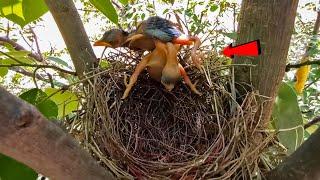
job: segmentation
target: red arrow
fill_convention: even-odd
[[[226,56],[233,58],[235,56],[233,55],[242,56],[257,56],[261,54],[260,40],[256,40],[244,44],[238,45],[233,47],[232,44],[231,44],[224,49],[222,53]]]

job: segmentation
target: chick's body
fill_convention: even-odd
[[[180,80],[181,79],[181,75],[180,70],[182,66],[179,63],[177,57],[178,50],[180,47],[180,45],[174,45],[171,43],[167,43],[167,55],[166,53],[167,58],[166,59],[167,61],[162,71],[161,83],[165,86],[167,90],[171,91],[174,87],[176,82]]]
[[[150,60],[147,65],[147,70],[151,78],[152,78],[160,82],[161,81],[162,71],[164,67],[166,64],[166,56],[165,52],[161,49],[156,48],[152,53],[150,59]]]
[[[102,38],[94,43],[95,46],[104,46],[113,48],[122,47],[127,47],[134,50],[147,50],[151,52],[142,59],[137,65],[135,70],[130,78],[129,83],[127,83],[125,78],[126,89],[123,95],[122,99],[126,98],[141,72],[146,68],[152,78],[162,83],[167,90],[171,91],[174,87],[175,83],[183,77],[187,85],[190,86],[191,90],[197,94],[201,94],[196,89],[194,84],[192,84],[183,67],[178,63],[177,55],[180,45],[190,45],[194,42],[194,46],[191,52],[191,57],[196,66],[201,70],[201,63],[196,55],[196,51],[201,42],[196,36],[184,36],[179,26],[173,22],[157,16],[148,18],[147,20],[141,22],[137,29],[129,33],[119,29],[113,29],[106,32],[105,33]]]
[[[181,79],[180,68],[176,55],[177,52],[179,48],[179,46],[175,46],[170,43],[164,44],[165,43],[156,42],[156,47],[150,56],[150,59],[146,66],[148,72],[151,78],[152,78],[160,82],[164,85],[167,90],[171,91],[174,87],[176,82]]]

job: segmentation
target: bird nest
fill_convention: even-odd
[[[258,95],[252,92],[247,94],[242,103],[238,104],[234,97],[236,92],[232,83],[231,66],[223,65],[223,58],[219,57],[212,53],[205,53],[204,59],[205,73],[201,74],[197,69],[190,67],[186,69],[192,81],[198,81],[197,86],[198,90],[202,92],[201,96],[192,93],[184,82],[178,82],[172,92],[167,92],[161,84],[150,78],[146,72],[142,72],[138,80],[127,99],[121,101],[121,97],[124,90],[124,74],[131,75],[134,69],[134,65],[141,56],[131,52],[117,52],[108,54],[109,67],[105,69],[98,69],[91,75],[86,92],[86,101],[80,114],[81,124],[81,131],[84,136],[82,142],[93,155],[101,165],[113,172],[116,177],[126,179],[209,179],[213,178],[220,179],[250,179],[261,173],[260,154],[271,141],[272,137],[267,135],[261,131],[263,127],[258,119]],[[189,64],[183,60],[187,53],[182,51],[179,56],[184,67]]]

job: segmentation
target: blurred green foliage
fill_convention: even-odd
[[[37,177],[38,176],[36,172],[33,170],[11,158],[7,156],[0,154],[0,179],[3,180],[35,180]]]

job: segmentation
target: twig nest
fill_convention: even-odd
[[[195,179],[202,178],[207,179],[211,178],[224,179],[247,179],[258,170],[259,158],[260,153],[270,140],[265,138],[265,134],[258,133],[260,123],[256,120],[258,105],[255,94],[248,94],[243,104],[238,105],[231,93],[235,91],[230,84],[232,78],[228,72],[228,67],[223,69],[218,57],[210,57],[206,60],[205,67],[207,67],[205,74],[201,74],[194,68],[186,69],[192,81],[198,80],[197,88],[204,94],[199,96],[192,93],[182,81],[178,83],[172,92],[167,92],[161,84],[151,79],[146,72],[142,73],[127,99],[123,100],[120,99],[125,88],[123,80],[125,73],[132,75],[133,67],[121,62],[116,62],[117,59],[128,59],[127,55],[118,54],[108,70],[100,71],[90,82],[90,87],[87,91],[87,99],[82,120],[86,135],[86,145],[101,164],[113,172],[118,178],[133,179]],[[254,140],[257,134],[261,137],[258,142]]]

